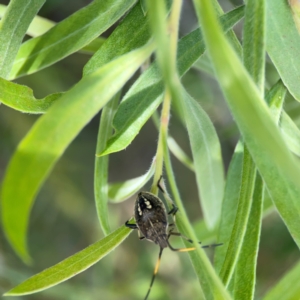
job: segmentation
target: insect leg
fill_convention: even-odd
[[[171,235],[178,236],[179,236],[183,238],[188,241],[188,242],[193,243],[193,241],[180,233],[176,232],[170,231],[168,235],[168,239]],[[202,248],[206,248],[215,247],[223,245],[222,243],[218,243],[220,244],[205,245],[200,247]],[[201,242],[197,242],[200,244],[201,244]]]
[[[144,300],[148,300],[147,299],[149,295],[154,282],[154,280],[158,271],[160,264],[162,253],[164,248],[160,248],[160,250],[157,262],[156,263],[156,264],[153,274],[150,284],[148,291],[144,299]]]
[[[172,205],[172,209],[168,212],[168,215],[172,215],[173,217],[173,221],[175,224],[175,216],[178,210],[177,206],[175,204],[166,191],[161,184],[161,180],[164,185],[163,180],[162,174],[161,176],[157,184],[157,185],[159,189],[163,194],[163,195],[167,201],[168,200]]]
[[[170,244],[168,240],[167,239],[167,243],[169,247],[172,251],[181,252],[185,252],[192,251],[196,249],[195,247],[185,248],[173,248]]]
[[[135,224],[130,224],[129,221],[129,220],[125,222],[125,226],[133,230],[138,229],[137,225]]]
[[[174,217],[176,213],[177,213],[178,209],[178,207],[176,207],[172,202],[172,208],[168,213],[168,215],[172,214]]]

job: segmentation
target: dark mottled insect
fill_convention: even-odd
[[[162,201],[155,195],[149,192],[140,192],[137,196],[135,203],[134,211],[134,215],[136,224],[130,224],[128,220],[125,225],[131,229],[137,229],[139,232],[139,239],[144,239],[145,238],[159,245],[160,249],[159,255],[148,291],[146,295],[145,300],[148,298],[150,292],[156,275],[159,267],[162,253],[164,248],[169,248],[173,251],[184,252],[195,250],[195,247],[187,248],[174,248],[170,245],[169,241],[170,235],[180,236],[189,241],[189,242],[193,242],[181,234],[177,232],[173,232],[173,228],[169,229],[170,225],[171,226],[175,224],[168,224],[168,215],[175,215],[178,209],[173,203],[173,207],[169,213],[167,214],[165,207]],[[158,186],[163,193],[165,194],[164,190],[161,187],[158,182]],[[208,246],[202,246],[205,247],[210,247]]]

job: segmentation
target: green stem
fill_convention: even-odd
[[[169,20],[168,26],[170,34],[169,46],[165,39],[167,36],[167,31],[161,33],[160,30],[155,21],[155,16],[152,12],[150,19],[155,40],[160,45],[164,45],[164,47],[159,47],[157,51],[158,59],[161,62],[167,58],[168,68],[163,68],[171,71],[171,73],[176,74],[176,59],[177,51],[178,33],[180,14],[182,4],[182,0],[174,0],[173,3]],[[166,88],[163,104],[160,123],[159,138],[156,155],[156,168],[151,189],[152,193],[157,195],[158,191],[157,184],[163,172],[163,140],[167,137],[170,114],[171,101],[171,97],[169,85]],[[149,5],[154,6],[150,12],[157,11],[161,13],[158,24],[161,24],[162,19],[166,14],[166,12],[163,1],[148,1]],[[168,74],[164,74],[165,79],[169,78]],[[171,53],[166,57],[166,52]],[[171,49],[168,51],[165,49]]]
[[[171,64],[176,63],[177,46],[178,42],[178,35],[179,27],[180,15],[182,4],[182,0],[174,0],[173,3],[171,12],[169,20],[168,27],[170,35],[170,50],[171,48],[170,56],[170,61],[173,63]],[[176,64],[173,65],[175,71],[176,67]]]
[[[198,243],[194,243],[195,251],[188,252],[193,265],[195,271],[199,279],[200,283],[201,290],[201,294],[197,295],[197,299],[207,299],[222,300],[231,299],[214,270],[206,255],[199,245]],[[177,187],[168,149],[167,145],[167,141],[165,138],[163,142],[166,172],[173,196],[176,204],[179,209],[176,215],[176,225],[178,229],[183,235],[187,236],[193,240],[193,241],[197,241],[197,238],[189,220],[185,210]],[[183,240],[183,241],[188,248],[190,245],[187,241]]]
[[[157,184],[163,172],[163,142],[164,136],[167,136],[169,120],[170,116],[170,108],[171,102],[170,93],[166,90],[164,98],[161,116],[159,135],[159,137],[156,154],[156,165],[155,172],[151,189],[151,192],[156,195],[158,194],[158,188]]]

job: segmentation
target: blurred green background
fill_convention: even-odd
[[[94,163],[97,133],[100,113],[84,129],[67,150],[55,167],[39,194],[32,211],[28,238],[30,252],[35,263],[31,266],[25,266],[14,253],[6,241],[2,231],[0,231],[0,295],[6,291],[31,276],[75,253],[103,237],[98,221],[94,205],[93,186]],[[133,232],[127,240],[112,253],[91,268],[68,281],[41,293],[22,297],[27,299],[125,299],[142,299],[147,291],[159,249],[155,244],[138,240],[137,233]],[[261,244],[258,260],[257,300],[299,259],[298,250],[282,222],[274,210],[264,220],[262,229]],[[200,103],[210,116],[217,130],[221,142],[225,167],[227,169],[239,134],[224,101],[218,86],[212,77],[204,72],[193,69],[184,76],[183,81],[188,90]],[[159,273],[151,293],[150,299],[196,299],[199,287],[187,254],[183,253],[174,253],[167,249],[163,254],[162,262]],[[155,153],[158,136],[153,123],[149,121],[132,144],[124,151],[110,155],[109,182],[121,181],[141,175],[148,169]],[[51,93],[67,90],[81,78],[82,70],[90,55],[76,53],[51,67],[29,76],[17,80],[18,83],[27,85],[33,89],[36,97],[41,98]],[[39,116],[23,114],[1,105],[0,110],[0,177],[2,181],[9,160],[17,146]],[[196,223],[201,220],[201,211],[198,199],[194,174],[183,166],[173,157],[174,168],[179,188],[191,221]],[[47,0],[39,15],[58,22],[92,1],[85,0],[61,1],[57,0]],[[134,197],[123,203],[109,205],[112,228],[117,228],[132,216]],[[170,133],[186,152],[190,154],[187,133],[174,112],[170,125]],[[184,4],[180,34],[185,34],[195,28],[196,22],[191,1],[185,0]],[[299,104],[288,95],[285,108],[295,120],[299,119]],[[269,61],[267,68],[266,77],[270,86],[275,83],[278,77],[276,72]],[[230,10],[236,5],[242,4],[242,1],[220,1],[225,11]],[[236,33],[240,36],[242,28],[240,23],[236,28]],[[207,250],[207,255],[213,259],[213,250]],[[199,240],[206,242],[199,231]],[[175,237],[172,243],[180,245]],[[10,2],[0,0],[1,5]],[[14,300],[21,297],[10,297]],[[106,33],[107,37],[111,30]]]

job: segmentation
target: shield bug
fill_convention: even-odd
[[[137,229],[139,232],[139,239],[147,239],[157,244],[160,248],[158,259],[155,267],[148,291],[144,299],[146,300],[149,295],[155,278],[158,271],[163,250],[168,247],[173,251],[184,252],[195,250],[195,247],[187,248],[173,248],[169,242],[170,235],[179,236],[192,243],[193,241],[184,236],[178,232],[173,232],[174,228],[170,228],[173,224],[168,224],[168,215],[173,215],[173,218],[178,210],[178,208],[172,203],[173,208],[167,214],[165,206],[160,198],[149,192],[142,191],[137,196],[135,203],[134,210],[135,224],[129,223],[129,220],[124,224],[131,229]],[[169,198],[160,185],[159,180],[158,185],[159,189],[162,191],[166,198]],[[202,246],[202,248],[211,247],[209,246]],[[215,244],[214,246],[218,246],[222,244]]]

